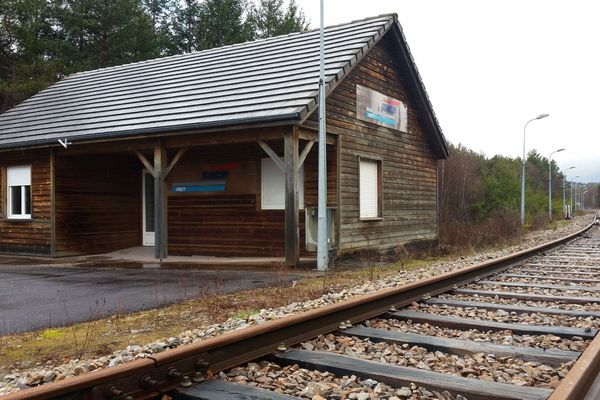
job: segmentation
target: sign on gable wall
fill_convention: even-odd
[[[406,132],[407,130],[407,108],[401,101],[385,95],[376,91],[357,84],[356,89],[357,100],[356,107],[356,113],[358,119],[376,124],[382,126],[395,129]]]

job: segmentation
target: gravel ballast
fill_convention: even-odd
[[[433,263],[410,271],[401,270],[394,274],[378,280],[370,281],[358,286],[333,293],[328,293],[316,299],[292,304],[274,309],[263,309],[258,313],[247,318],[231,318],[222,324],[200,326],[196,329],[186,331],[176,336],[162,339],[151,343],[127,346],[127,348],[99,358],[84,360],[74,359],[62,365],[45,364],[26,369],[2,369],[0,380],[0,395],[48,382],[59,381],[77,375],[115,366],[169,349],[220,335],[232,331],[320,307],[356,297],[382,289],[394,287],[456,270],[468,266],[496,258],[559,238],[569,233],[577,231],[589,224],[591,216],[576,217],[567,225],[555,230],[538,231],[527,234],[518,245],[496,250],[486,251],[470,256],[459,257],[453,260]],[[561,348],[580,351],[580,348],[569,341],[561,340]],[[480,334],[481,339],[490,334]],[[544,347],[541,343],[536,347]],[[426,333],[422,330],[416,333]]]

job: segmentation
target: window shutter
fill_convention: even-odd
[[[31,166],[19,166],[17,167],[11,167],[7,168],[7,186],[31,186]]]
[[[360,194],[360,218],[376,218],[380,216],[379,214],[378,171],[378,161],[364,160],[360,159],[360,166],[359,174],[360,178],[360,186],[359,190]]]
[[[268,210],[280,210],[285,209],[285,175],[274,162],[271,158],[263,158],[261,161],[261,209]],[[299,208],[304,209],[304,173],[302,167],[299,173],[298,183],[299,201]]]

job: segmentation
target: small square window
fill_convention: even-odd
[[[20,166],[16,167],[7,167],[7,187],[8,191],[7,196],[7,218],[12,219],[31,219],[31,211],[32,207],[31,196],[31,166]]]

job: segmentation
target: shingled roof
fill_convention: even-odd
[[[92,139],[124,137],[265,122],[287,124],[302,122],[317,106],[319,57],[319,30],[309,31],[202,51],[73,74],[0,115],[0,148],[11,148],[58,144],[56,140],[66,138],[73,143]],[[325,65],[328,88],[334,87],[367,52],[392,28],[398,39],[416,84],[421,107],[428,115],[426,123],[434,135],[434,146],[443,157],[447,154],[446,144],[403,36],[396,15],[386,15],[325,28]]]

